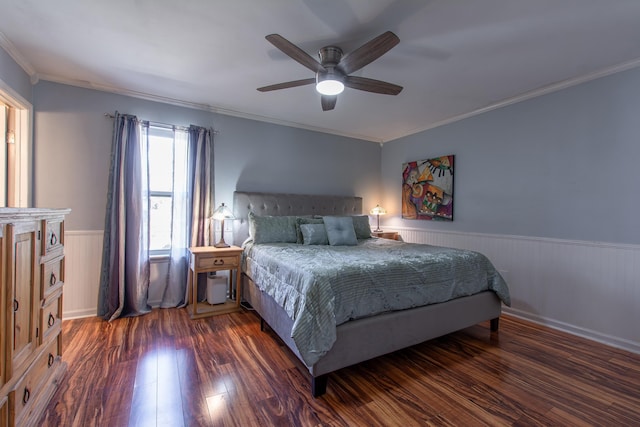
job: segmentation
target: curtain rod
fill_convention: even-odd
[[[188,131],[189,127],[180,126],[166,123],[149,121],[147,120],[143,120],[137,119],[142,123],[146,123],[150,125],[157,125],[165,127],[169,127],[175,130],[179,130]],[[219,134],[219,131],[211,127],[209,127],[210,131],[214,134]],[[114,114],[106,113],[103,115],[112,119],[115,118]]]

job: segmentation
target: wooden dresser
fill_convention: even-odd
[[[61,326],[62,322],[62,301],[64,278],[64,219],[70,209],[0,208],[0,427],[11,426],[31,426],[36,424],[56,389],[66,369],[66,365],[62,360]]]

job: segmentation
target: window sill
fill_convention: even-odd
[[[149,259],[151,263],[165,263],[169,261],[170,259],[170,255],[168,254],[160,254],[158,255],[150,255]]]

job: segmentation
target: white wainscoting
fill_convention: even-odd
[[[102,259],[102,245],[104,232],[100,229],[90,231],[65,231],[65,283],[63,303],[63,318],[68,319],[97,316],[98,292]],[[160,278],[166,271],[167,261],[152,261],[150,271],[149,304],[153,307],[159,307],[161,297],[159,284]]]
[[[83,317],[96,316],[97,312],[98,293],[102,256],[103,230],[93,230],[91,231],[65,231],[65,279],[63,303],[63,319],[69,319]]]
[[[429,231],[406,228],[384,228],[388,231],[398,231],[404,241],[470,249],[484,253],[502,274],[509,285],[512,298],[512,307],[505,307],[505,312],[640,354],[640,260],[640,246],[540,238],[453,232]],[[65,233],[66,271],[64,302],[64,319],[97,315],[97,294],[100,275],[103,231],[69,231]]]
[[[501,273],[509,285],[513,306],[504,308],[504,312],[640,354],[640,264],[640,246],[554,239],[453,232],[431,231],[406,228],[388,228],[393,231],[398,231],[404,241],[468,249],[478,251],[486,255]]]

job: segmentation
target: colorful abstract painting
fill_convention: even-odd
[[[402,213],[403,219],[436,220],[453,220],[453,195],[454,173],[454,154],[430,159],[410,162],[403,164]]]

